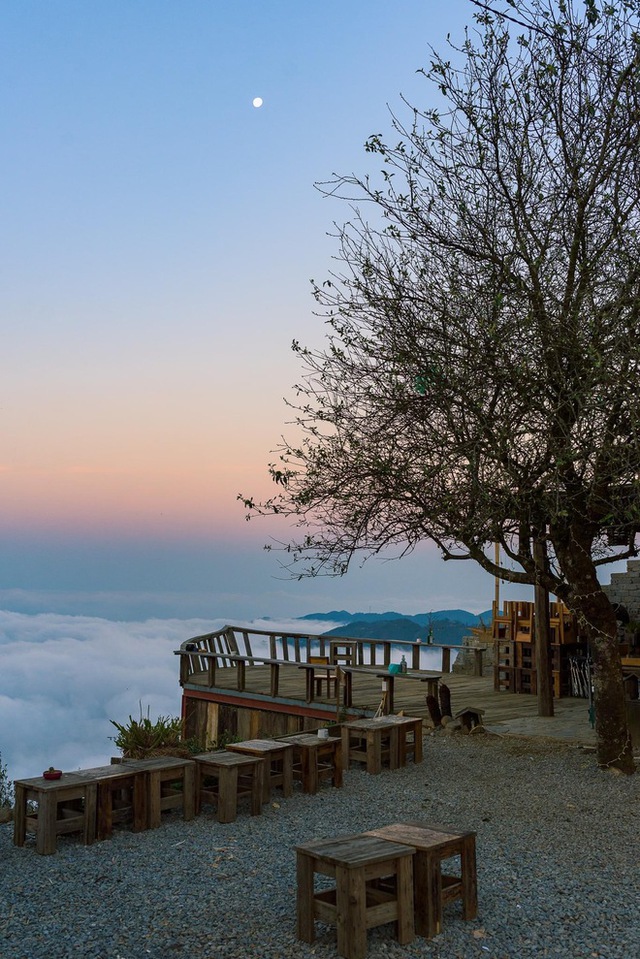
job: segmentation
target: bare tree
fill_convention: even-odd
[[[318,351],[293,344],[303,361],[304,377],[297,388],[295,440],[285,441],[270,474],[280,490],[264,504],[241,497],[250,510],[294,517],[303,534],[287,547],[295,569],[306,575],[343,574],[355,554],[370,555],[395,544],[401,554],[425,539],[434,540],[447,560],[472,559],[495,576],[492,543],[498,542],[512,562],[498,574],[511,582],[542,585],[575,611],[594,652],[598,763],[631,772],[634,767],[626,721],[615,615],[596,575],[600,566],[635,554],[635,532],[639,529],[640,425],[640,31],[637,2],[611,2],[599,9],[594,0],[534,0],[517,4],[517,23],[479,3],[474,25],[446,58],[434,52],[424,76],[430,83],[426,110],[405,104],[406,122],[394,114],[390,142],[375,134],[365,148],[383,167],[378,175],[336,177],[322,189],[351,202],[352,218],[339,229],[338,267],[313,291],[330,328],[326,347]]]

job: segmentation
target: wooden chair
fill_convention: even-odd
[[[357,665],[358,653],[358,643],[354,640],[330,640],[330,661],[332,665],[344,665],[353,666]]]
[[[308,663],[321,667],[316,671],[314,671],[315,691],[316,696],[322,697],[322,685],[326,682],[326,698],[332,698],[335,694],[337,677],[335,668],[332,667],[328,656],[310,656],[308,658]],[[322,670],[322,666],[327,666],[326,671]]]
[[[516,602],[515,617],[515,640],[516,642],[533,644],[535,638],[534,603],[522,601]]]

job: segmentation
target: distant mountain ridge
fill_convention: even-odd
[[[477,615],[464,610],[457,609],[436,611],[412,616],[394,612],[378,613],[351,613],[343,610],[320,614],[309,614],[299,619],[333,622],[342,620],[342,624],[322,634],[328,636],[348,636],[365,639],[384,639],[399,642],[413,642],[419,639],[426,640],[431,632],[433,643],[447,645],[461,645],[470,628],[484,623],[489,624],[491,617],[490,611]]]
[[[422,626],[438,620],[448,620],[469,626],[479,626],[481,621],[488,624],[491,620],[491,610],[478,614],[474,614],[461,609],[435,611],[413,615],[390,611],[382,613],[369,613],[361,612],[351,613],[345,610],[306,614],[298,619],[303,620],[311,620],[337,622],[342,623],[363,621],[370,622],[393,620],[401,619],[415,622]]]

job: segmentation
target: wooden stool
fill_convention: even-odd
[[[396,715],[387,715],[387,720],[396,724],[398,728],[398,766],[402,767],[406,765],[409,755],[413,755],[413,762],[417,764],[423,762],[423,723],[421,718],[408,717]]]
[[[263,802],[269,802],[272,788],[280,787],[284,797],[290,797],[293,792],[293,747],[289,742],[269,739],[256,739],[228,745],[228,750],[264,759],[266,764],[264,776],[263,795]]]
[[[430,939],[442,931],[442,905],[461,898],[464,920],[471,920],[477,917],[477,886],[475,832],[456,832],[445,827],[435,826],[417,822],[395,824],[366,832],[370,835],[398,843],[406,843],[416,850],[414,860],[414,884],[416,933]],[[459,876],[442,875],[441,868],[442,860],[459,855],[461,867]]]
[[[297,859],[297,937],[310,944],[315,938],[314,920],[337,925],[337,952],[348,959],[365,959],[368,929],[389,922],[397,922],[397,938],[400,944],[407,944],[415,938],[413,910],[412,847],[379,839],[373,836],[360,836],[320,840],[296,847]],[[314,892],[314,873],[335,878],[336,888]],[[377,887],[372,882],[383,877],[395,877],[394,888],[390,893]]]
[[[333,737],[321,738],[312,733],[303,733],[285,737],[281,741],[289,743],[293,746],[293,779],[301,782],[304,793],[315,794],[319,787],[319,782],[330,779],[334,787],[341,787],[343,782],[342,763],[342,744],[341,737]]]
[[[130,765],[140,774],[144,775],[147,809],[147,827],[151,829],[160,827],[162,812],[169,809],[182,808],[185,821],[193,820],[195,812],[195,761],[170,756],[132,761]]]
[[[251,815],[261,815],[263,796],[264,761],[260,758],[221,750],[195,756],[196,768],[196,812],[200,813],[203,802],[211,803],[217,807],[217,820],[222,823],[232,822],[236,820],[238,799],[249,796]]]
[[[43,855],[55,854],[58,835],[81,832],[85,845],[93,844],[96,837],[96,818],[97,784],[94,778],[83,778],[81,774],[64,773],[60,779],[51,781],[40,777],[15,781],[14,842],[16,846],[24,846],[27,831],[36,834],[36,853]],[[36,815],[28,812],[28,802],[36,802],[38,806]]]
[[[363,719],[342,723],[342,751],[344,768],[348,769],[352,760],[366,763],[367,773],[376,774],[381,773],[383,761],[388,762],[389,768],[395,770],[398,766],[398,724],[386,716],[380,719]]]
[[[144,773],[136,769],[135,761],[124,760],[108,766],[84,769],[79,772],[83,777],[95,779],[97,786],[96,833],[97,840],[104,840],[111,837],[114,823],[131,823],[135,833],[147,829],[148,817],[146,788]]]

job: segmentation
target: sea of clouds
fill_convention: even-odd
[[[144,621],[114,621],[97,617],[48,613],[32,614],[0,610],[0,756],[10,779],[38,776],[51,765],[68,771],[107,764],[118,751],[111,739],[117,732],[110,720],[125,724],[130,716],[139,719],[141,712],[154,720],[159,716],[179,716],[181,711],[181,689],[179,685],[179,658],[173,654],[185,640],[217,630],[229,622],[221,619],[148,619]],[[257,629],[321,634],[339,624],[325,621],[257,619],[233,624]],[[251,644],[255,653],[267,652],[266,637],[263,647],[255,636]],[[423,662],[423,668],[438,668],[438,662]],[[399,660],[401,651],[396,651],[394,658]]]
[[[125,724],[129,716],[139,718],[141,709],[152,718],[180,715],[179,659],[174,653],[186,639],[219,629],[226,621],[206,619],[150,619],[143,622],[118,622],[95,617],[42,613],[35,615],[0,610],[0,754],[10,779],[36,776],[51,765],[68,770],[106,764],[118,751],[110,738],[117,733],[110,720]],[[261,629],[289,630],[296,632],[321,633],[337,624],[327,622],[256,620],[236,624]]]

